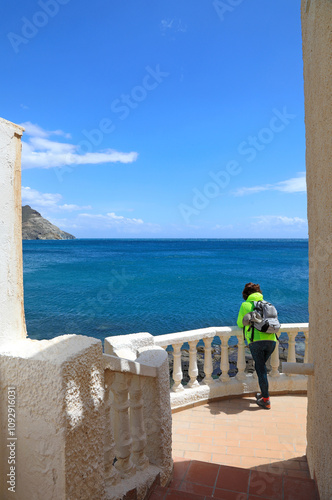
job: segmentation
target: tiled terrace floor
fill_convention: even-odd
[[[166,488],[157,486],[150,496],[150,500],[211,500],[215,498],[226,500],[311,500],[317,499],[314,482],[310,480],[305,454],[306,444],[306,420],[307,400],[306,396],[292,396],[277,396],[271,398],[272,409],[268,411],[257,407],[254,396],[241,399],[231,399],[207,404],[173,414],[173,448],[174,470],[173,482]]]
[[[202,405],[173,414],[173,457],[195,460],[244,468],[254,468],[276,474],[282,473],[304,478],[310,478],[305,456],[306,448],[306,431],[307,397],[297,395],[271,396],[271,410],[265,410],[257,406],[254,397],[249,397],[225,400]]]

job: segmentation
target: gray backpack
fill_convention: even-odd
[[[249,332],[251,328],[251,343],[254,339],[254,331],[255,327],[258,331],[265,333],[272,333],[276,334],[279,330],[281,326],[278,318],[278,314],[276,308],[270,303],[266,301],[253,301],[254,307],[252,312],[246,314],[243,318],[243,323],[244,327],[250,325]]]

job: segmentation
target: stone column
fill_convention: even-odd
[[[0,118],[0,345],[12,341],[26,338],[26,330],[24,314],[23,293],[22,235],[21,181],[21,138],[24,128]]]

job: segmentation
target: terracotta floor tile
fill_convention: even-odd
[[[189,428],[189,424],[190,425],[188,421],[174,421],[173,419],[173,429],[175,429],[179,427],[180,428]]]
[[[295,445],[297,445],[297,444],[305,446],[306,444],[306,442],[303,435],[302,439],[301,437],[295,437],[287,435],[280,434],[279,437],[279,442],[287,444],[287,443],[291,443]]]
[[[300,470],[299,466],[294,466],[294,464],[291,466],[286,466],[282,462],[278,463],[270,463],[269,472],[273,474],[277,474],[282,475],[280,474],[288,475],[292,475],[292,472],[295,470],[299,471]]]
[[[256,449],[254,450],[256,458],[257,457],[266,458],[276,459],[280,459],[284,458],[283,453],[282,451],[278,450],[272,450]]]
[[[292,470],[288,471],[286,475],[287,475],[290,477],[294,477],[310,479],[310,476],[309,471],[300,470]]]
[[[201,452],[197,451],[185,451],[184,454],[184,458],[201,461],[208,462],[208,463],[212,461],[211,460],[212,453]]]
[[[184,492],[191,493],[199,495],[203,495],[205,496],[207,495],[212,496],[213,491],[214,487],[212,486],[208,486],[191,482],[185,481],[183,481],[179,490]]]
[[[202,424],[200,423],[192,423],[188,424],[191,429],[196,429],[200,430],[202,428]],[[214,429],[214,424],[209,423],[207,424],[204,423],[204,428],[207,432],[208,430],[213,431]]]
[[[219,446],[213,445],[213,447],[211,447],[210,443],[209,445],[205,444],[201,444],[199,448],[199,451],[208,452],[212,453],[211,452],[213,448],[213,453],[222,454],[226,454],[226,446]]]
[[[149,497],[149,500],[163,500],[166,495],[167,489],[163,488],[160,486],[155,486],[155,487],[152,493]]]
[[[242,399],[226,400],[195,407],[173,415],[174,425],[173,453],[187,459],[199,460],[218,463],[226,463],[247,468],[265,467],[270,466],[280,474],[287,474],[293,471],[307,471],[306,464],[304,469],[300,469],[299,458],[306,452],[305,430],[307,397],[303,396],[274,396],[271,412],[267,412],[255,407],[253,397],[247,397]]]
[[[222,439],[213,439],[213,446],[228,446],[237,447],[242,446],[246,447],[249,446],[245,443],[247,442],[243,442],[237,439],[235,440],[233,440],[226,438]]]
[[[286,444],[275,442],[266,441],[266,449],[269,450],[278,450],[283,452],[288,451],[289,451],[289,448],[293,451],[295,452],[295,446],[292,444],[289,445],[287,449]]]
[[[172,441],[175,442],[184,442],[188,440],[188,435],[184,434],[179,434],[173,433],[172,437]]]
[[[284,477],[284,500],[314,500],[317,498],[315,489],[315,485],[313,481],[308,481],[298,478],[288,477]]]
[[[269,498],[272,500],[282,500],[283,488],[283,476],[280,476],[256,471],[252,471],[250,478],[249,493],[253,495]]]
[[[295,458],[296,457],[299,455],[295,450],[289,451],[287,451],[286,449],[282,451],[283,458],[286,460]],[[284,444],[283,446],[285,446]]]
[[[251,457],[247,457],[243,456],[245,457],[241,457],[241,461],[242,467],[247,468],[252,468],[263,465],[269,465],[270,463],[270,459],[268,458]]]
[[[211,446],[214,438],[210,435],[211,436],[191,436],[190,439],[191,442],[194,443],[204,444],[209,445]]]
[[[173,457],[175,454],[179,457],[184,458],[184,453],[185,453],[184,451],[180,449],[172,448],[172,453]]]
[[[271,440],[278,440],[278,435],[273,435],[271,434],[267,435],[265,434],[265,430],[262,429],[261,432],[256,432],[258,431],[254,429],[252,433],[252,439],[256,440],[265,441],[271,438],[273,439]]]
[[[195,436],[198,434],[196,429],[194,429],[178,427],[176,430],[173,427],[173,434],[175,433],[179,435],[180,434],[184,434],[189,436],[193,435]]]
[[[305,461],[298,460],[298,457],[297,460],[298,461],[300,465],[300,469],[303,470],[308,471],[309,469],[307,461],[303,462]]]
[[[270,464],[265,464],[257,466],[252,470],[260,471],[258,472],[263,472],[271,474],[286,475],[287,473],[287,471],[278,469],[276,468],[271,468]]]
[[[213,493],[213,498],[217,499],[226,500],[246,500],[247,496],[247,494],[245,493],[241,493],[233,491],[216,488],[214,494]]]
[[[254,449],[263,449],[263,450],[267,449],[267,444],[265,441],[249,440],[243,441],[241,436],[240,447],[248,447]],[[232,446],[231,443],[230,445],[227,439],[227,445]],[[279,443],[277,444],[281,446],[283,446],[279,444]]]
[[[185,460],[182,458],[177,456],[173,456],[172,458],[174,463],[180,462],[184,462]]]
[[[190,464],[190,460],[176,460],[173,458],[174,463],[173,470],[173,479],[178,479],[182,480],[184,477],[188,469]]]
[[[173,479],[169,484],[168,486],[170,489],[179,490],[181,485],[183,481],[182,479]]]
[[[214,486],[219,470],[220,466],[216,464],[210,463],[206,463],[199,461],[192,461],[185,477],[186,481],[194,482],[198,484],[201,484],[209,486]]]
[[[185,451],[198,451],[200,446],[199,443],[185,442],[181,443],[176,443],[176,448],[180,448]]]
[[[212,457],[212,462],[220,464],[227,466],[230,466],[241,467],[241,457],[239,456],[234,456],[222,454],[213,454]]]
[[[171,490],[169,489],[165,497],[165,500],[205,500],[205,496],[203,495],[197,495],[192,493],[188,493],[180,491]]]
[[[201,436],[206,436],[214,438],[221,439],[221,438],[226,439],[226,431],[224,430],[215,430],[211,431],[201,431]]]
[[[222,466],[221,465],[217,479],[216,487],[227,490],[231,490],[244,493],[248,491],[248,487],[250,472],[249,470],[232,467]]]
[[[246,456],[250,457],[253,456],[253,449],[251,448],[237,447],[233,447],[227,446],[227,454],[231,455]]]
[[[301,445],[295,444],[294,446],[297,453],[303,454],[307,454],[306,453],[307,446],[305,445]]]
[[[248,500],[271,500],[268,498],[259,496],[249,495],[248,498]]]

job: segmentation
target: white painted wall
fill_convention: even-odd
[[[24,316],[23,293],[22,237],[21,220],[21,138],[24,128],[0,118],[0,345],[8,341],[21,339],[26,337],[26,329]]]

